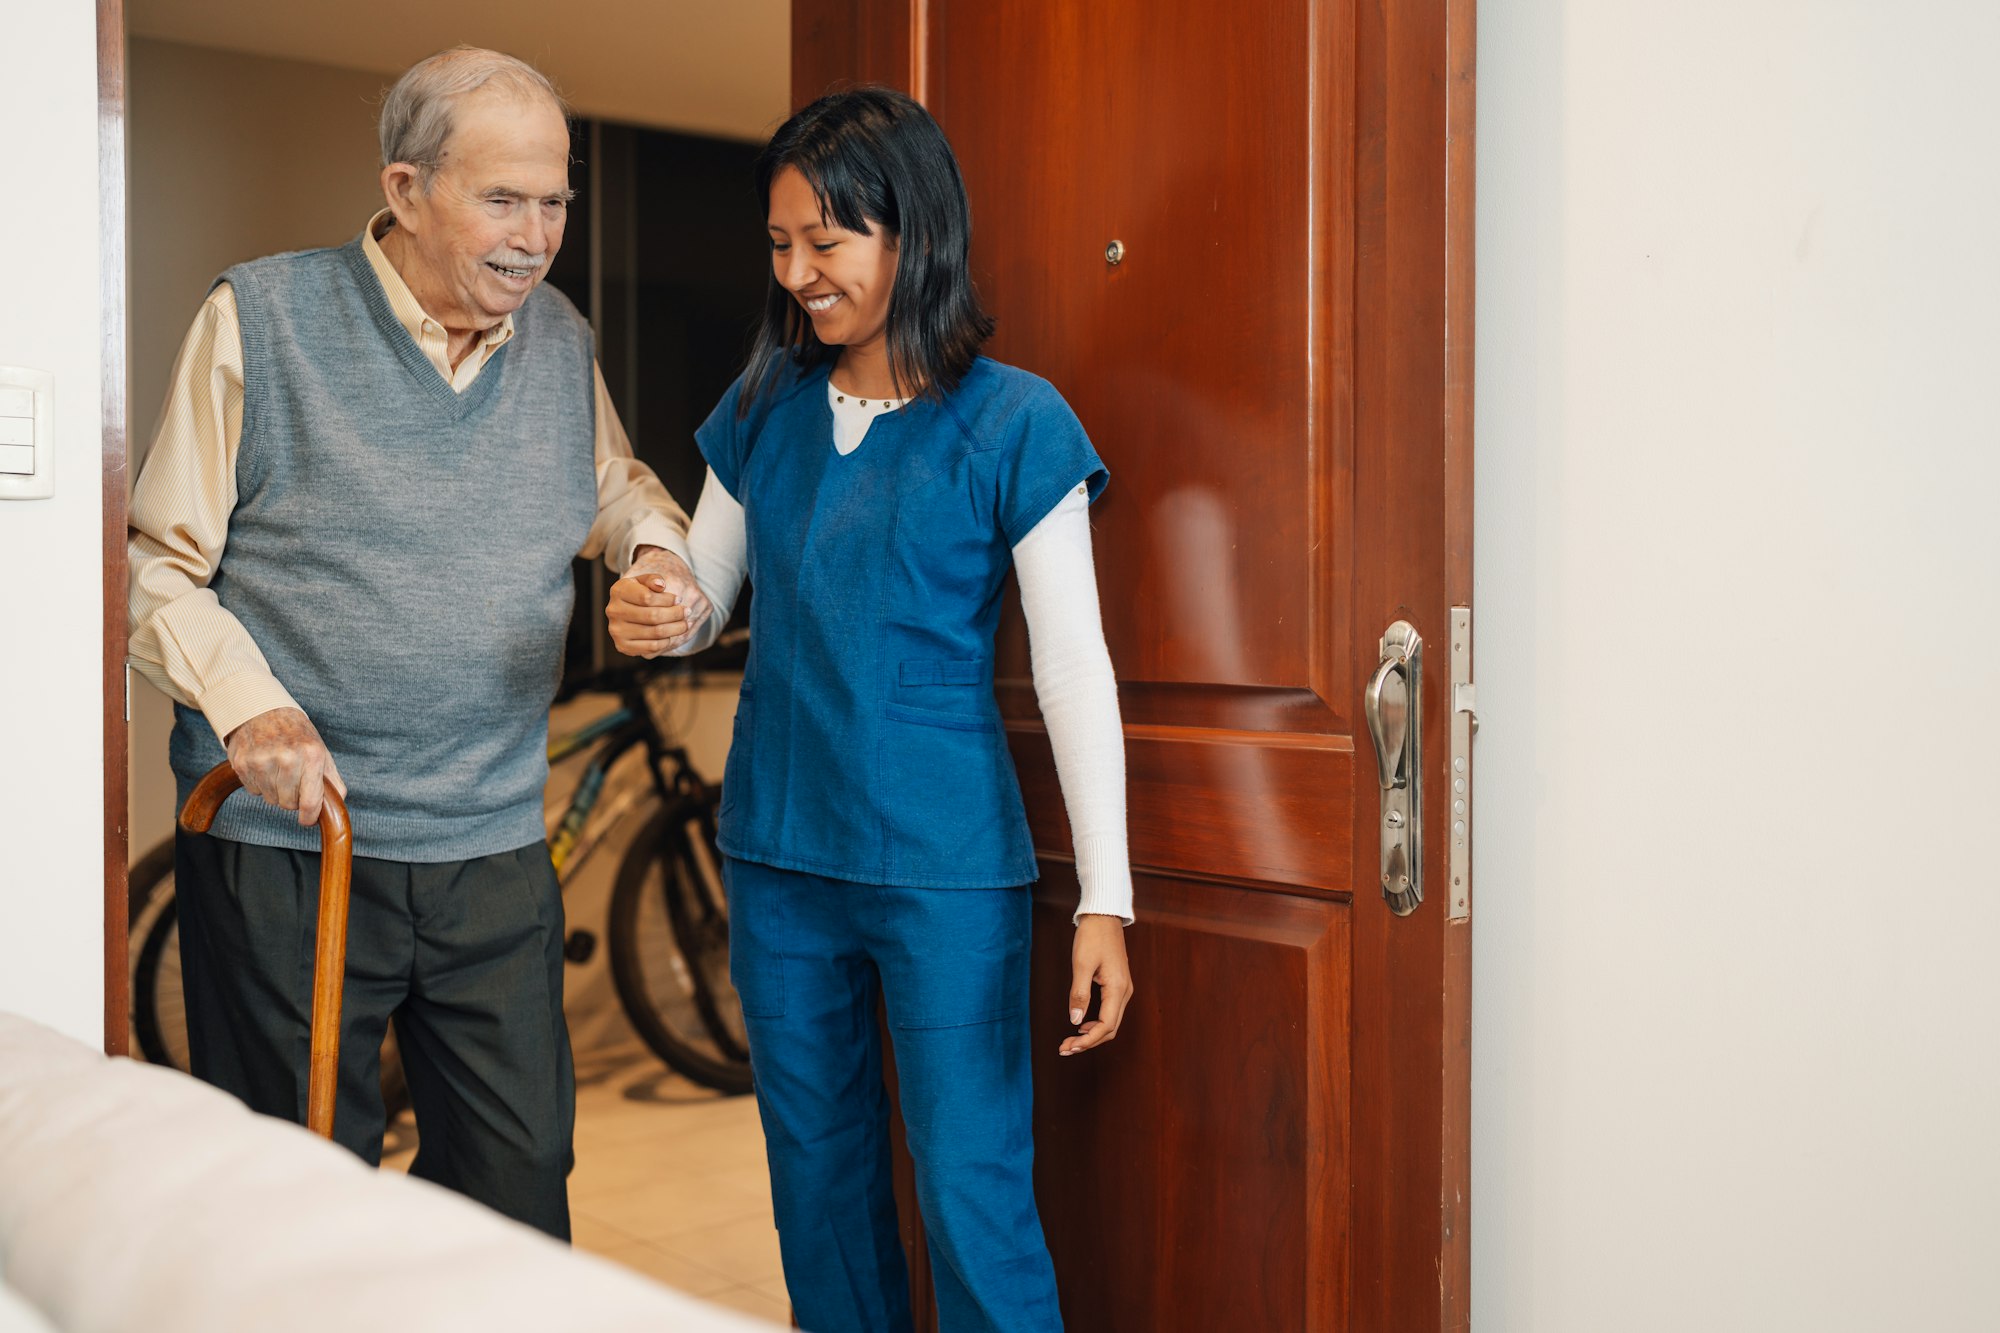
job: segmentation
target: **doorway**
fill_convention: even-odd
[[[798,0],[791,100],[851,77],[907,87],[935,109],[959,148],[983,227],[974,273],[1003,320],[995,353],[1047,376],[1074,401],[1124,485],[1103,514],[1105,601],[1126,711],[1141,930],[1132,937],[1136,965],[1182,985],[1147,990],[1124,1061],[1038,1072],[1044,1210],[1071,1319],[1098,1324],[1240,1321],[1252,1295],[1260,1328],[1463,1328],[1468,1312],[1469,903],[1449,891],[1447,799],[1396,824],[1395,779],[1453,792],[1462,695],[1451,686],[1470,592],[1472,0],[1422,10],[1307,4],[1190,7],[1186,23],[1163,27],[1123,0],[1083,10],[1025,0],[966,6]],[[1059,801],[1015,635],[1001,692],[1045,867],[1065,864]],[[1363,691],[1400,679],[1417,745],[1379,761]],[[1226,601],[1239,619],[1220,649],[1210,626],[1164,615],[1189,588]],[[1037,971],[1061,971],[1062,906],[1043,895]],[[1223,310],[1234,338],[1204,346],[1190,310]],[[1052,989],[1038,987],[1037,1044],[1062,1026]],[[1095,1185],[1108,1170],[1138,1203],[1113,1210]],[[911,1212],[908,1240],[924,1305],[923,1233]],[[1418,672],[1408,628],[1430,643],[1432,670]],[[1414,865],[1431,886],[1425,897],[1394,878]],[[1051,151],[1019,153],[1025,135]]]
[[[232,263],[270,253],[348,241],[380,204],[374,112],[383,90],[406,64],[469,33],[444,5],[384,15],[384,30],[409,30],[393,51],[353,50],[314,28],[315,14],[245,4],[226,14],[134,3],[121,78],[129,129],[130,223],[132,475],[138,474],[182,336],[214,276]],[[740,366],[766,269],[749,170],[759,139],[785,113],[786,5],[741,6],[732,34],[686,7],[671,64],[735,66],[743,85],[766,90],[760,109],[718,104],[699,116],[663,101],[652,107],[609,57],[564,76],[561,53],[620,45],[548,27],[546,10],[485,15],[483,40],[541,61],[575,105],[572,183],[579,195],[550,282],[592,320],[608,390],[638,454],[691,509],[703,474],[691,433]],[[578,1245],[707,1299],[783,1321],[786,1311],[754,1103],[677,1075],[635,1036],[612,982],[609,913],[613,884],[644,819],[612,825],[564,884],[569,927],[568,1012],[578,1068],[578,1160],[570,1191]],[[114,767],[130,845],[107,857],[107,919],[133,928],[129,940],[108,942],[114,976],[139,980],[135,990],[108,997],[107,1045],[127,1040],[131,1015],[153,1008],[138,1054],[174,1059],[173,1013],[150,997],[177,993],[170,904],[173,785],[164,760],[171,705],[142,680],[132,680],[129,770],[122,740]],[[653,716],[703,778],[719,782],[737,677],[723,669],[665,681],[649,695]],[[600,624],[607,579],[601,562],[577,562],[578,599],[552,736],[578,732],[620,705],[590,685],[614,657]],[[556,766],[548,798],[558,817],[592,757],[588,748]],[[107,607],[118,607],[122,667],[123,523],[107,551]],[[407,1166],[417,1127],[406,1111],[391,1124],[384,1165]],[[659,7],[633,3],[627,43],[659,34]],[[610,771],[600,814],[637,778],[630,763]],[[114,4],[104,20],[111,35],[122,27]]]

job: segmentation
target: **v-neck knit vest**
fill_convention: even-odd
[[[515,333],[462,394],[453,391],[397,319],[357,240],[344,247],[273,256],[227,270],[242,328],[245,392],[236,470],[237,502],[210,589],[248,631],[276,675],[319,729],[347,786],[357,855],[412,862],[460,861],[520,847],[543,838],[546,730],[574,598],[571,564],[595,520],[593,349],[589,327],[562,294],[541,285],[515,315]],[[245,792],[227,802],[212,831],[221,838],[276,847],[315,849],[318,832]],[[170,751],[181,799],[225,751],[199,711],[178,706]]]

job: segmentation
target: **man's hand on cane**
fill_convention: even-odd
[[[232,730],[225,743],[229,762],[246,789],[278,808],[297,811],[300,825],[310,827],[319,821],[326,785],[345,797],[347,790],[319,733],[303,711],[288,706],[260,713]]]

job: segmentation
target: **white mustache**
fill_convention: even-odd
[[[486,262],[502,267],[518,269],[538,270],[546,264],[546,257],[519,257],[502,255],[489,258]]]

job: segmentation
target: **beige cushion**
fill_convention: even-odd
[[[613,1330],[739,1333],[772,1325],[723,1310],[571,1249],[440,1188],[376,1170],[301,1128],[253,1114],[230,1096],[170,1070],[112,1058],[17,1015],[0,1013],[0,1261],[7,1285],[69,1333],[316,1333],[392,1326],[434,1333],[588,1333]]]

